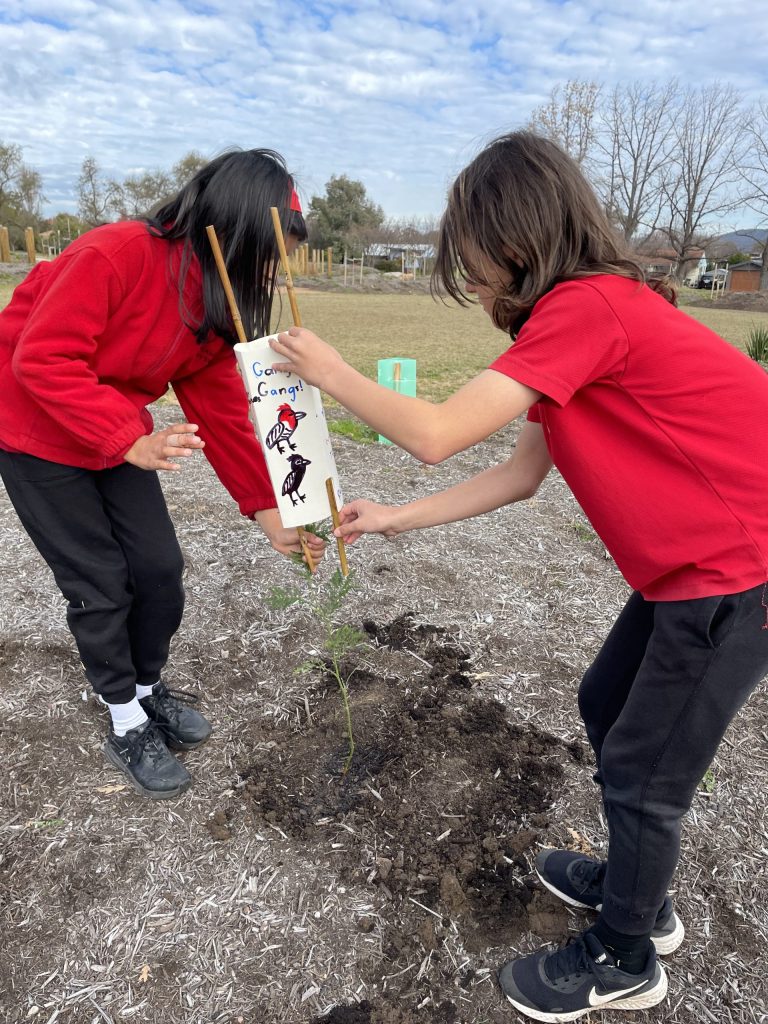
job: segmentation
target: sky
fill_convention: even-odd
[[[43,174],[46,213],[76,210],[76,184],[83,158],[93,155],[106,176],[119,178],[158,168],[167,169],[191,149],[212,157],[229,146],[275,148],[284,155],[305,203],[336,173],[363,181],[370,197],[391,217],[429,217],[440,214],[449,182],[491,136],[524,124],[555,86],[571,79],[592,79],[608,86],[676,77],[693,87],[716,81],[736,84],[746,103],[768,95],[768,0],[754,0],[740,7],[689,0],[564,0],[358,0],[354,2],[225,0],[0,0],[0,141],[22,145],[25,162]]]

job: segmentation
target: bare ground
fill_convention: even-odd
[[[330,680],[294,671],[321,642],[318,624],[304,609],[270,612],[263,600],[273,586],[294,584],[293,572],[236,512],[203,460],[164,483],[187,560],[188,611],[172,653],[167,682],[201,692],[216,733],[203,749],[184,755],[196,785],[175,803],[151,804],[133,793],[102,757],[105,717],[85,688],[58,594],[5,498],[0,499],[3,562],[0,628],[0,732],[2,748],[0,851],[0,1021],[79,1024],[136,1020],[153,1024],[488,1024],[521,1019],[500,998],[493,973],[507,958],[582,928],[586,919],[548,898],[531,879],[531,860],[540,846],[567,844],[600,853],[606,839],[574,697],[578,681],[628,592],[560,480],[553,475],[535,500],[513,510],[391,542],[373,538],[349,549],[358,582],[342,617],[367,631],[368,643],[355,654],[350,689],[358,752],[347,777],[339,775],[345,749],[340,704]],[[764,685],[732,726],[686,824],[675,900],[687,927],[687,941],[668,962],[669,1001],[637,1017],[652,1024],[755,1024],[766,1021],[766,802],[768,717]],[[396,449],[333,439],[347,494],[397,501],[453,483],[506,456],[512,430],[439,468],[425,468]],[[615,1024],[623,1015],[605,1010],[602,1020]],[[163,406],[157,419],[169,422],[174,409]]]

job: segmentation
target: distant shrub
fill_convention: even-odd
[[[768,364],[768,327],[762,326],[754,326],[749,330],[746,346],[746,352],[749,357],[759,363],[764,365]]]
[[[374,268],[379,271],[384,272],[398,272],[402,271],[402,261],[398,259],[379,259],[374,262]]]

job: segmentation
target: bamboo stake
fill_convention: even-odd
[[[295,295],[292,277],[285,245],[279,213],[277,207],[271,207],[271,212],[275,234],[286,282],[286,287],[288,294],[294,325],[298,327],[302,327],[297,301]]]
[[[220,277],[229,306],[238,339],[241,343],[247,343],[248,339],[245,334],[240,314],[231,284],[221,249],[216,234],[214,226],[208,225],[206,230]]]
[[[238,339],[242,343],[247,343],[248,339],[245,334],[239,310],[216,234],[214,226],[208,225],[206,230],[213,253],[219,275],[229,306]],[[297,531],[301,547],[310,572],[314,573],[316,569],[306,538],[304,529],[298,526]]]
[[[301,547],[310,573],[314,574],[316,570],[316,566],[313,559],[306,537],[306,532],[304,527],[298,526],[297,531]]]
[[[279,213],[277,207],[271,207],[271,212],[276,239],[285,276],[294,325],[298,327],[302,326],[292,281]],[[339,520],[332,480],[330,478],[326,483],[333,522],[335,529],[339,524]],[[347,576],[349,571],[347,563],[344,541],[337,537],[337,546],[343,575]],[[301,540],[304,531],[299,527],[299,535]],[[305,552],[305,557],[309,557],[308,548]],[[304,540],[301,547],[304,547]]]
[[[338,529],[341,525],[338,510],[332,478],[326,479],[326,486],[334,529]],[[345,578],[350,573],[346,556],[345,544],[342,538],[337,537],[336,539],[342,574]]]

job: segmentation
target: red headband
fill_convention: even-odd
[[[302,214],[302,210],[297,192],[294,188],[291,194],[289,210]]]

